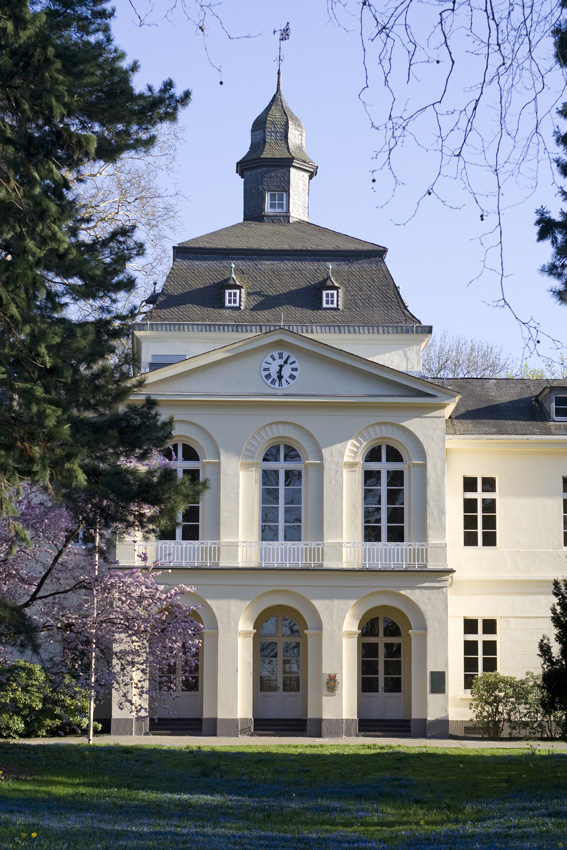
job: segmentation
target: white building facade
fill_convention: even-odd
[[[463,733],[469,723],[470,687],[475,674],[490,669],[519,676],[538,668],[537,641],[548,628],[552,578],[564,574],[564,492],[567,479],[567,390],[553,382],[461,380],[435,383],[421,378],[421,353],[432,331],[407,309],[385,265],[385,248],[318,227],[308,222],[309,184],[317,169],[305,151],[303,127],[284,101],[279,84],[274,98],[253,124],[250,150],[236,166],[244,181],[244,221],[175,247],[173,268],[146,321],[134,327],[134,345],[140,372],[147,376],[140,394],[157,397],[163,414],[174,418],[173,450],[180,472],[209,481],[201,504],[189,506],[172,530],[155,541],[119,542],[117,555],[122,566],[136,565],[140,551],[168,566],[167,580],[196,587],[187,604],[198,604],[204,634],[198,669],[187,684],[180,674],[174,710],[179,723],[207,735],[234,736],[285,730],[325,737],[388,733],[438,737]],[[112,732],[135,732],[135,721],[115,706]]]

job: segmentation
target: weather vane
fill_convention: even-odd
[[[278,64],[278,80],[281,74],[282,52],[282,42],[288,40],[290,37],[290,25],[288,21],[285,26],[281,29],[274,29],[273,34],[279,33],[279,41]]]

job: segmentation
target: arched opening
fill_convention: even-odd
[[[411,649],[409,631],[411,625],[402,611],[388,607],[380,607],[366,613],[360,622],[358,644],[358,716],[360,720],[400,720],[410,717],[411,695]]]
[[[261,521],[260,538],[262,542],[282,542],[301,541],[302,537],[303,473],[303,459],[296,447],[286,443],[276,443],[268,448],[263,454],[261,464]]]
[[[285,720],[306,718],[307,692],[307,642],[305,634],[306,625],[304,619],[296,610],[281,606],[277,606],[266,610],[260,614],[255,623],[254,672],[255,687],[254,702],[254,717],[260,719],[280,719]]]
[[[188,646],[182,645],[177,656],[161,669],[153,671],[154,682],[157,686],[156,693],[150,706],[150,714],[157,728],[163,727],[165,721],[199,721],[199,724],[189,722],[184,725],[191,728],[195,727],[193,731],[199,731],[202,716],[204,653],[203,639],[201,639],[197,653]],[[192,617],[203,626],[202,619],[197,611],[192,611]]]

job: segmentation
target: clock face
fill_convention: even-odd
[[[285,388],[294,384],[298,377],[299,373],[299,364],[295,356],[284,350],[274,351],[267,355],[262,362],[261,371],[264,380],[271,388]]]

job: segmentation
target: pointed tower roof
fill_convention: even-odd
[[[249,150],[236,166],[237,173],[243,177],[246,170],[263,165],[266,161],[284,163],[310,171],[310,178],[316,174],[317,166],[305,151],[305,131],[302,123],[287,105],[281,90],[281,74],[278,70],[277,89],[269,104],[253,122],[251,130],[251,142]]]

